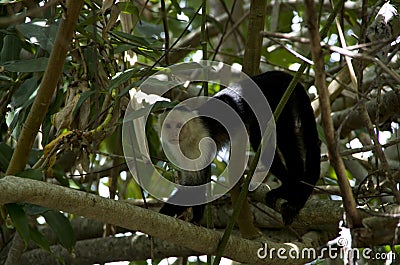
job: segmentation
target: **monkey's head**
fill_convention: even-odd
[[[183,107],[179,107],[167,112],[162,114],[159,121],[160,125],[161,139],[168,144],[173,145],[183,145],[187,146],[198,134],[198,129],[201,124],[197,117],[196,112],[189,110]]]

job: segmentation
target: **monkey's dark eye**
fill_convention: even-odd
[[[171,127],[172,126],[168,123],[166,123],[165,126],[165,128],[170,129]]]
[[[180,123],[177,123],[176,128],[181,128],[182,127],[182,123],[178,122]]]

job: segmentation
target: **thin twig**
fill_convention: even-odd
[[[395,72],[390,69],[387,65],[377,58],[371,56],[366,54],[361,54],[352,52],[347,49],[342,48],[335,46],[333,46],[322,43],[324,47],[330,49],[330,50],[352,58],[365,60],[374,62],[379,66],[388,74],[395,80],[399,83],[400,83],[400,76]]]
[[[28,10],[27,12],[21,14],[15,15],[8,17],[1,17],[0,20],[0,28],[4,28],[9,26],[13,24],[17,24],[22,22],[28,17],[32,17],[36,16],[47,9],[58,4],[64,1],[60,0],[55,0],[45,3],[43,6]]]
[[[164,32],[165,38],[165,62],[168,66],[169,64],[169,54],[168,56],[169,51],[169,47],[170,43],[168,26],[167,19],[167,17],[165,5],[165,0],[161,0],[161,10],[163,25]]]
[[[342,160],[338,151],[338,147],[334,132],[333,123],[331,117],[331,110],[329,96],[329,92],[326,87],[323,56],[321,44],[321,38],[318,29],[317,19],[314,1],[310,0],[306,0],[305,3],[307,17],[308,27],[310,34],[310,38],[312,50],[312,55],[314,63],[315,75],[315,84],[318,91],[321,108],[321,114],[323,127],[327,143],[330,160],[335,170],[338,177],[338,183],[343,197],[344,207],[349,218],[349,227],[356,227],[361,226],[361,220],[360,215],[356,208],[356,205],[349,182],[346,176],[346,171]]]

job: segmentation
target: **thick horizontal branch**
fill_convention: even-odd
[[[200,253],[209,254],[215,254],[219,241],[221,237],[221,233],[195,225],[126,203],[100,197],[96,195],[59,186],[43,182],[11,176],[7,176],[0,180],[0,204],[25,202],[67,212],[119,226],[136,231],[142,232],[194,250]],[[231,236],[229,240],[223,256],[236,261],[254,264],[303,264],[305,260],[261,259],[257,258],[257,252],[261,246],[260,242],[252,241]],[[285,249],[287,254],[292,248],[302,249],[309,246],[302,243],[280,244],[263,240],[270,248],[281,248]]]
[[[158,258],[177,255],[172,249],[176,249],[178,245],[185,248],[180,248],[185,253],[194,255],[200,253],[213,254],[221,237],[221,233],[194,225],[177,219],[161,215],[153,211],[144,209],[126,202],[116,201],[79,191],[43,182],[10,176],[0,179],[0,203],[24,202],[31,203],[83,216],[101,222],[114,224],[133,231],[141,231],[167,241],[174,243],[174,247],[167,243],[156,240],[160,246]],[[267,243],[268,247],[277,249],[283,247],[288,250],[289,246],[285,244],[280,244],[263,239],[258,242],[247,240],[232,236],[224,255],[228,258],[242,262],[254,264],[283,264],[283,260],[261,260],[257,258],[257,251],[260,246],[260,242]],[[323,214],[317,214],[326,209],[326,204],[330,204],[329,211],[336,211],[332,216],[339,219],[343,210],[336,201],[326,201],[312,200],[307,203],[307,207],[303,209],[298,219],[299,225],[309,222],[308,215],[311,215],[313,220],[319,220]],[[80,249],[87,244],[98,247],[105,244],[103,249],[109,249],[120,241],[111,241],[104,241],[104,238],[98,238],[78,241],[76,249]],[[367,231],[382,231],[374,229],[360,230],[360,234],[364,238],[379,238],[378,243],[386,242],[393,237],[393,226],[387,225],[389,233],[383,236],[371,235]],[[26,252],[22,258],[30,259],[31,255],[40,257],[47,262],[50,258],[46,252],[37,249]],[[149,253],[135,254],[130,254],[126,254],[118,258],[141,260],[144,257],[150,257]],[[65,264],[83,264],[88,254],[76,252],[74,262]],[[54,247],[53,251],[69,261],[71,256],[59,247]],[[90,235],[84,235],[79,238],[88,238],[92,236],[100,236],[102,231],[98,230],[102,225],[96,225],[98,232],[94,232]],[[304,264],[302,260],[286,260],[287,264]],[[291,243],[291,247],[297,247],[301,250],[307,245],[299,243]],[[147,238],[136,242],[142,244],[148,244]],[[99,258],[98,262],[108,261],[104,259],[100,260],[101,255],[93,255]],[[388,217],[378,223],[386,223]],[[337,223],[337,219],[330,222]],[[134,249],[135,245],[128,247]],[[86,221],[86,229],[88,229]]]
[[[372,121],[376,121],[376,118],[379,113],[379,123],[382,123],[388,120],[392,115],[400,113],[400,93],[396,91],[392,91],[383,95],[379,101],[379,105],[377,99],[374,99],[366,103],[366,107],[369,115]],[[334,113],[332,118],[336,129],[344,122],[341,133],[341,135],[347,135],[350,131],[364,127],[363,121],[360,117],[360,110],[351,108],[346,110]]]
[[[23,254],[21,258],[21,264],[33,264],[37,265],[58,264],[60,256],[66,265],[70,264],[77,265],[95,264],[99,263],[102,264],[115,261],[144,261],[151,257],[155,259],[161,259],[174,256],[194,256],[199,255],[199,253],[184,247],[169,243],[155,238],[151,239],[145,235],[140,236],[135,235],[123,237],[104,237],[79,241],[76,244],[74,254],[69,253],[66,249],[59,245],[51,246],[51,253],[40,249],[33,249]],[[153,256],[151,256],[151,240],[153,240]]]

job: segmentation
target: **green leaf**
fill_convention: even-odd
[[[137,87],[143,82],[141,79],[140,81],[134,82],[123,88],[121,91],[118,95],[118,97],[121,97],[128,93],[132,88]]]
[[[139,14],[140,12],[138,7],[133,3],[129,1],[126,1],[122,2],[118,2],[117,5],[123,14],[124,13],[129,14],[133,14],[137,16],[139,16]]]
[[[30,238],[41,248],[49,252],[50,252],[50,245],[46,238],[40,233],[37,229],[30,227]]]
[[[7,169],[13,153],[13,149],[9,146],[6,144],[2,142],[0,142],[0,170],[4,172],[7,170]]]
[[[44,21],[36,20],[31,23],[23,24],[16,26],[17,30],[18,30],[24,35],[26,39],[30,39],[34,38],[41,48],[45,50],[50,53],[53,47],[55,40],[56,33],[58,29],[58,25],[53,24],[49,25]]]
[[[171,3],[174,7],[177,13],[180,14],[182,13],[182,10],[177,0],[171,0]]]
[[[164,30],[162,26],[160,25],[152,24],[148,22],[144,21],[140,21],[142,22],[137,24],[135,29],[138,34],[138,35],[143,36],[147,39],[151,39],[152,41],[157,40],[161,36],[161,32],[164,32]]]
[[[36,215],[43,215],[43,213],[44,213],[50,210],[50,209],[45,207],[33,204],[28,203],[24,203],[22,204],[27,215],[33,216]]]
[[[74,110],[73,111],[73,116],[74,118],[76,114],[85,100],[95,93],[95,91],[86,91],[81,94],[79,99],[76,105]]]
[[[8,204],[6,205],[6,209],[10,216],[14,226],[20,235],[24,240],[27,244],[29,241],[30,237],[30,233],[29,222],[27,217],[24,211],[22,206],[18,204],[12,203],[13,204]]]
[[[156,113],[161,111],[165,111],[167,109],[171,109],[175,107],[178,103],[179,102],[173,101],[174,102],[164,101],[158,101],[154,103],[152,107],[152,113]]]
[[[268,51],[265,55],[266,59],[272,64],[281,66],[285,68],[289,65],[293,64],[294,63],[301,63],[302,61],[294,55],[285,49],[281,48],[277,48],[276,50],[269,52]]]
[[[61,163],[64,163],[62,162],[60,163],[56,163],[53,167],[53,171],[55,179],[63,186],[66,187],[70,187],[69,177],[65,174],[65,172]]]
[[[0,62],[3,63],[8,62],[6,61],[16,60],[20,58],[21,42],[19,38],[17,36],[13,35],[6,35],[4,38],[3,42],[3,46],[0,55]]]
[[[150,42],[148,41],[144,38],[140,37],[130,34],[118,31],[113,31],[113,35],[114,34],[120,37],[130,41],[133,43],[139,45],[137,46],[142,46],[147,48],[150,49]]]
[[[34,77],[28,79],[23,82],[21,86],[18,87],[12,97],[12,101],[10,103],[12,107],[17,108],[18,108],[25,104],[27,101],[37,89],[38,87],[38,80],[36,76],[32,76]]]
[[[154,105],[150,105],[144,106],[144,107],[129,113],[125,115],[123,123],[124,122],[129,122],[136,119],[144,116],[150,112],[152,113],[156,113],[162,110],[164,111],[166,109],[170,109],[177,105],[179,103],[175,102],[162,101],[158,101],[153,104]]]
[[[36,180],[43,180],[44,174],[43,176],[43,172],[39,169],[29,169],[25,170],[16,174],[15,175],[19,177],[31,179]]]
[[[114,52],[116,54],[117,54],[127,51],[132,50],[137,51],[138,49],[139,48],[135,45],[127,44],[119,44],[119,45],[115,47]]]
[[[87,63],[87,67],[89,72],[89,76],[94,78],[94,77],[98,75],[99,70],[98,69],[98,58],[99,56],[96,48],[90,46],[84,49],[84,56]]]
[[[150,115],[149,116],[146,123],[146,129],[145,127],[146,132],[146,136],[147,138],[149,151],[150,157],[156,157],[159,152],[159,148],[161,144],[160,141],[159,135],[154,126],[153,127],[154,116]]]
[[[292,30],[291,31],[292,20],[294,16],[292,10],[284,12],[280,12],[279,16],[279,20],[278,31],[281,32],[291,32]]]
[[[24,121],[27,115],[27,109],[21,108],[23,109],[19,109],[15,112],[11,122],[9,126],[9,130],[13,132],[16,136],[16,139],[18,139],[22,126],[22,121]]]
[[[74,232],[71,225],[69,221],[62,213],[51,210],[43,214],[43,216],[48,224],[57,236],[62,246],[63,246],[71,252],[76,242]]]
[[[13,72],[26,72],[24,73],[31,72],[41,72],[45,71],[48,63],[48,58],[42,57],[39,58],[26,60],[24,60],[16,61],[8,63],[7,63],[3,65],[6,71]]]
[[[30,153],[28,163],[33,167],[41,157],[43,154],[43,150],[41,149],[33,148]],[[44,125],[43,127],[42,125],[42,133],[43,131]]]
[[[129,122],[136,119],[145,116],[148,112],[149,114],[149,108],[150,110],[152,106],[146,106],[144,107],[139,109],[132,112],[129,112],[124,118],[124,122]]]
[[[109,91],[120,86],[122,84],[130,80],[133,74],[137,72],[136,71],[135,69],[129,69],[123,72],[120,72],[111,79],[109,87]]]

